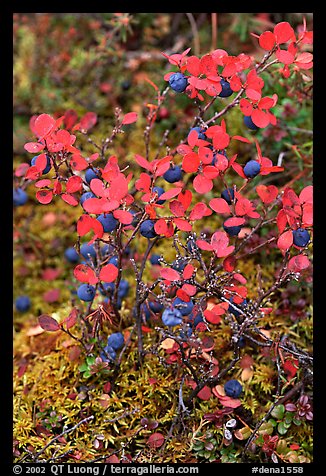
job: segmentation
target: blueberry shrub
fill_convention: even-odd
[[[313,193],[311,174],[310,124],[312,76],[312,30],[305,16],[291,23],[258,16],[255,25],[249,24],[250,42],[239,40],[235,22],[223,28],[239,51],[217,48],[216,14],[207,14],[212,22],[212,43],[195,32],[175,49],[161,48],[158,59],[150,56],[138,77],[138,88],[142,84],[146,94],[128,96],[128,102],[121,99],[133,88],[132,59],[138,58],[136,48],[127,51],[126,39],[135,45],[142,27],[154,44],[159,44],[152,21],[166,33],[166,45],[178,24],[181,29],[190,14],[116,14],[81,19],[88,33],[84,38],[70,17],[66,17],[53,38],[49,37],[38,54],[48,57],[52,48],[58,52],[50,61],[61,87],[61,108],[39,110],[42,99],[32,87],[31,99],[22,100],[24,82],[17,82],[16,95],[31,114],[21,156],[15,158],[13,191],[15,298],[14,304],[15,350],[14,458],[18,462],[226,462],[312,462],[312,318],[311,299],[313,220]],[[32,43],[37,30],[51,31],[52,16],[37,20],[32,31],[17,13],[15,27],[18,32],[16,48],[23,48],[22,35],[27,32]],[[113,71],[128,57],[130,72],[120,78],[118,101],[113,85],[106,82],[103,59],[110,56]],[[85,107],[71,106],[67,98],[75,80],[78,85],[93,83],[75,96]],[[77,40],[82,68],[74,73],[73,41]],[[89,57],[83,56],[85,44],[94,33],[97,43],[90,43]],[[115,98],[108,121],[103,101]],[[302,124],[295,120],[297,104],[301,105]],[[99,92],[98,108],[87,106]],[[167,28],[168,15],[175,15],[174,22]],[[199,54],[200,38],[207,51]],[[229,20],[221,14],[222,27]],[[43,64],[33,66],[36,75]]]

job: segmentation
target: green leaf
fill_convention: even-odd
[[[285,422],[280,422],[278,425],[277,429],[279,434],[282,435],[286,434],[288,430],[288,427],[283,423]]]
[[[275,406],[271,413],[272,416],[277,419],[280,420],[283,418],[285,410],[285,408],[283,404],[280,404]]]

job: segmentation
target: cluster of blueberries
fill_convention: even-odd
[[[107,340],[107,344],[103,349],[103,350],[100,354],[102,361],[107,362],[114,361],[116,358],[117,351],[123,347],[124,343],[125,343],[123,334],[121,332],[117,332],[110,335],[109,335]]]
[[[188,79],[183,73],[177,72],[170,76],[169,81],[170,86],[175,92],[179,93],[184,92],[188,84]],[[221,79],[220,83],[222,87],[222,89],[218,96],[224,98],[230,97],[234,92],[231,87],[229,82],[227,80]],[[249,129],[254,130],[258,130],[260,127],[256,126],[252,120],[251,116],[244,116],[244,123]]]

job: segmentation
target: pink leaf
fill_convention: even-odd
[[[41,328],[47,331],[56,331],[60,329],[60,326],[56,320],[50,316],[45,314],[43,314],[38,318],[39,324]]]
[[[112,264],[110,263],[109,263],[101,269],[99,276],[99,279],[102,281],[110,283],[111,282],[115,281],[118,275],[118,268]]]
[[[137,121],[138,115],[136,112],[130,112],[125,115],[122,121],[122,124],[129,124],[133,123]]]
[[[175,270],[171,268],[163,268],[162,270],[161,268],[160,275],[161,277],[170,281],[179,281],[180,279],[180,274]]]
[[[98,282],[98,278],[97,278],[95,273],[94,270],[87,265],[81,264],[80,264],[76,266],[74,270],[74,274],[75,278],[81,282],[91,284],[95,284]]]
[[[278,248],[285,251],[289,249],[292,246],[293,242],[293,235],[292,230],[289,230],[280,235],[280,236],[278,239],[277,244]]]
[[[225,214],[230,214],[231,212],[230,208],[227,202],[222,198],[215,198],[211,200],[210,199],[209,205],[215,212]]]

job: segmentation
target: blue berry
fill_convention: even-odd
[[[43,174],[47,174],[51,169],[51,160],[49,156],[47,155],[46,154],[47,162],[46,166],[43,170]],[[31,161],[31,165],[34,166],[36,162],[36,159],[40,156],[34,156]]]
[[[106,213],[98,216],[97,219],[102,225],[105,233],[109,233],[115,230],[118,225],[119,222],[114,217],[112,213]]]
[[[226,395],[233,398],[238,398],[240,395],[242,391],[242,386],[238,380],[232,379],[225,383],[224,388]]]
[[[179,334],[181,338],[185,339],[186,338],[191,336],[193,332],[193,330],[191,326],[187,326],[185,330],[183,329],[181,329]]]
[[[308,243],[310,239],[310,237],[309,233],[306,229],[300,228],[297,229],[292,231],[293,235],[293,242],[296,246],[301,247],[305,247]]]
[[[25,295],[17,297],[15,304],[16,310],[22,313],[27,311],[30,309],[31,303],[30,299],[28,296]]]
[[[237,236],[241,230],[242,226],[225,226],[223,223],[223,227],[226,232],[227,233],[231,236]]]
[[[128,294],[130,287],[129,283],[127,280],[123,279],[122,278],[119,284],[118,291],[118,296],[122,298],[126,297]]]
[[[182,316],[181,312],[177,309],[175,308],[171,308],[173,309],[165,309],[162,315],[162,321],[164,325],[172,327],[178,325],[182,323]]]
[[[150,263],[153,265],[161,265],[159,261],[160,255],[156,254],[152,254],[150,258]]]
[[[79,260],[79,256],[77,252],[74,247],[70,247],[65,250],[64,255],[67,260],[72,263],[77,263]]]
[[[151,220],[148,219],[141,223],[140,227],[140,231],[141,235],[149,239],[152,238],[156,237],[157,235],[154,229],[154,227],[155,223]]]
[[[102,283],[102,287],[104,288],[104,292],[99,286],[100,293],[105,296],[108,294],[112,295],[111,294],[113,293],[115,285],[111,282],[112,283]]]
[[[169,79],[169,83],[171,88],[175,91],[179,93],[183,92],[186,88],[188,84],[188,80],[182,73],[178,72],[173,74],[172,74]]]
[[[113,264],[115,266],[119,265],[118,264],[118,257],[119,256],[115,255],[113,257],[112,256],[108,262],[109,264]]]
[[[85,179],[88,184],[90,184],[91,180],[96,179],[94,178],[99,178],[98,173],[99,173],[99,169],[96,169],[96,171],[90,168],[88,168],[85,173]]]
[[[77,290],[77,294],[80,299],[87,302],[91,301],[94,299],[96,292],[95,287],[91,285],[85,283],[80,286],[79,287]]]
[[[222,78],[220,83],[222,87],[222,91],[220,92],[218,96],[224,98],[228,97],[232,95],[234,91],[232,90],[229,82],[223,79]]]
[[[87,260],[89,259],[89,254],[94,260],[96,257],[96,251],[94,247],[94,245],[89,245],[86,243],[84,243],[80,248],[80,252],[83,257]]]
[[[236,317],[240,316],[240,312],[235,308],[235,306],[238,308],[242,309],[242,308],[247,306],[247,304],[248,304],[246,299],[245,298],[241,304],[230,305],[229,303],[228,311],[234,315]],[[233,297],[232,296],[229,300],[232,304],[233,302]]]
[[[101,254],[103,258],[105,256],[112,252],[114,248],[113,247],[113,246],[108,244],[104,244],[101,249]]]
[[[201,313],[197,313],[195,316],[193,313],[193,311],[189,316],[189,324],[193,326],[194,327],[196,327],[200,322],[204,322],[204,321],[203,317]]]
[[[116,359],[116,351],[110,346],[106,346],[100,354],[100,356],[103,362],[109,362]]]
[[[162,311],[164,307],[159,301],[150,301],[149,303],[149,307],[154,313],[158,313]]]
[[[180,167],[178,166],[172,166],[164,173],[163,177],[166,181],[170,183],[174,183],[180,181],[182,177],[182,171]]]
[[[243,170],[244,170],[244,174],[249,178],[252,178],[258,175],[260,171],[261,167],[259,163],[255,160],[252,160],[248,161]]]
[[[182,315],[183,316],[189,315],[192,311],[194,306],[193,302],[191,300],[188,302],[183,301],[179,298],[176,298],[173,303],[174,308],[178,309]]]
[[[151,316],[150,310],[147,304],[145,303],[143,303],[140,308],[141,315],[145,317],[146,320],[149,320]]]
[[[96,198],[96,195],[94,193],[90,192],[86,192],[82,194],[80,198],[80,203],[82,206],[85,201],[86,200],[92,198]]]
[[[221,193],[221,197],[229,204],[231,204],[234,199],[234,189],[230,187],[229,187]]]
[[[205,128],[204,128],[197,126],[198,127],[191,128],[188,135],[189,135],[191,131],[195,130],[198,134],[198,139],[206,140]]]
[[[16,188],[18,189],[13,189],[13,206],[15,206],[15,207],[24,205],[27,201],[28,200],[28,196],[26,192],[20,188]]]
[[[158,186],[154,186],[156,187],[153,187],[153,192],[155,192],[158,194],[158,198],[159,197],[165,192],[163,188]],[[157,200],[156,204],[164,204],[165,202],[165,200]]]
[[[246,126],[247,127],[252,130],[258,130],[259,128],[260,127],[256,126],[252,120],[251,116],[244,116],[244,123]]]
[[[171,267],[175,270],[179,272],[182,272],[187,264],[187,259],[180,257],[173,261]]]
[[[195,239],[191,237],[191,238],[188,239],[187,243],[187,247],[188,251],[192,253],[196,253],[198,251],[198,247]]]
[[[221,150],[218,150],[218,154],[223,155],[228,159],[225,149]],[[217,161],[216,153],[215,153],[212,160],[211,165],[216,165]]]
[[[110,335],[107,340],[107,345],[111,347],[115,350],[118,350],[123,347],[124,343],[124,337],[122,333],[121,332],[117,332]]]

